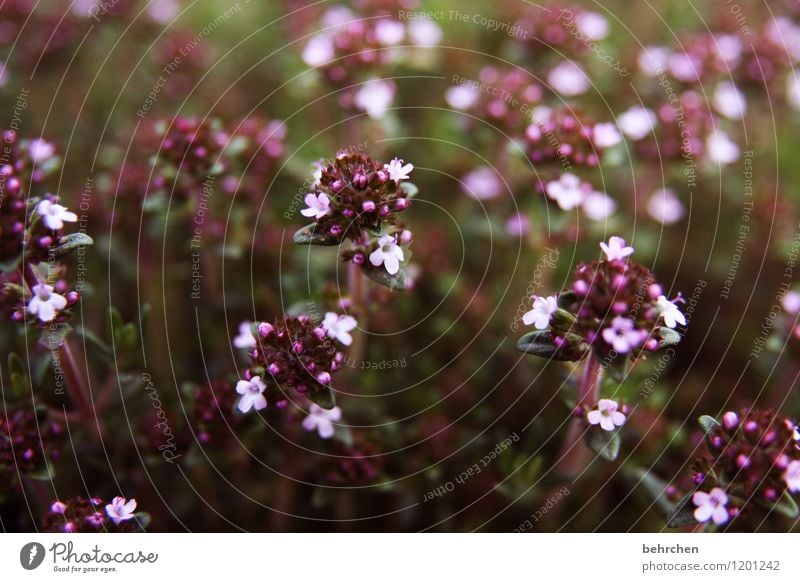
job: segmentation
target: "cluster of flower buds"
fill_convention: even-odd
[[[235,389],[229,382],[219,381],[206,385],[198,386],[195,391],[190,423],[194,430],[195,435],[199,443],[204,446],[212,446],[220,448],[234,439],[233,430],[241,424],[241,416],[234,413],[235,408],[238,397]]]
[[[521,338],[519,348],[526,352],[562,360],[579,360],[591,349],[601,358],[638,358],[667,344],[679,341],[680,337],[674,330],[679,324],[686,325],[686,319],[677,305],[681,300],[680,295],[674,300],[667,299],[651,271],[642,265],[628,259],[634,250],[621,237],[611,237],[608,243],[600,243],[605,258],[590,264],[582,263],[576,268],[571,288],[556,296],[544,297],[533,296],[533,308],[523,316],[523,322],[540,330]]]
[[[530,115],[531,108],[541,100],[543,93],[543,88],[529,72],[516,68],[501,70],[488,65],[479,71],[477,82],[462,78],[460,83],[448,89],[444,96],[448,105],[454,109],[467,112],[494,125],[507,132],[519,132]]]
[[[94,497],[89,499],[81,497],[75,497],[65,502],[56,500],[52,503],[49,512],[43,517],[43,531],[47,533],[96,533],[100,532],[123,533],[133,533],[142,530],[148,518],[146,514],[134,513],[137,503],[135,499],[128,500],[118,496],[113,499],[111,503],[105,504],[102,499]]]
[[[273,324],[262,322],[253,326],[254,345],[248,351],[254,365],[237,384],[236,390],[240,396],[237,407],[242,413],[265,408],[270,401],[279,408],[288,406],[289,388],[328,409],[334,407],[331,389],[332,374],[339,370],[344,360],[344,354],[338,351],[332,341],[332,337],[351,337],[345,327],[352,329],[355,325],[342,327],[337,318],[336,327],[320,324],[307,315],[286,316],[277,320]]]
[[[63,430],[60,424],[49,420],[45,416],[34,411],[20,408],[0,416],[0,472],[31,474],[46,474],[48,462],[57,460],[60,455],[60,445],[63,438]]]
[[[606,18],[599,13],[588,11],[583,8],[575,6],[568,7],[558,4],[551,4],[547,6],[529,8],[515,23],[516,28],[514,38],[523,45],[538,52],[547,49],[554,50],[561,54],[566,53],[576,55],[586,54],[590,43],[601,41],[609,34],[610,28]]]
[[[574,107],[557,109],[537,108],[533,110],[532,121],[525,130],[524,135],[527,155],[534,164],[557,161],[563,166],[582,166],[590,168],[598,166],[603,151],[620,143],[623,138],[613,123],[596,123]]]
[[[414,166],[397,158],[386,164],[379,163],[366,155],[343,153],[321,169],[313,191],[305,196],[306,207],[300,213],[316,221],[297,231],[293,237],[296,244],[338,245],[346,239],[352,240],[353,246],[341,253],[343,260],[359,265],[375,280],[397,288],[408,288],[406,279],[400,285],[400,263],[407,259],[401,245],[409,245],[413,236],[398,219],[398,214],[408,207],[410,193],[416,189],[406,181]],[[387,272],[391,280],[382,277]]]
[[[694,462],[692,505],[695,520],[702,523],[712,521],[717,525],[725,524],[755,503],[769,509],[780,503],[785,496],[800,493],[800,450],[797,445],[797,436],[795,423],[771,410],[742,409],[737,412],[729,411],[723,414],[721,423],[710,417],[701,417],[706,432],[706,445],[713,459],[701,458]]]
[[[54,145],[41,139],[21,140],[13,129],[2,132],[3,151],[0,157],[0,234],[0,270],[6,270],[6,265],[16,267],[15,261],[20,257],[23,247],[27,251],[28,259],[33,261],[46,259],[50,248],[54,246],[60,237],[64,223],[77,221],[77,216],[58,204],[54,197],[49,196],[35,204],[26,188],[38,186],[60,166],[60,159],[56,154]]]
[[[337,440],[330,440],[332,451],[325,458],[324,465],[321,470],[325,483],[329,485],[350,487],[367,485],[374,482],[380,474],[383,466],[383,459],[375,445],[362,439],[350,445],[345,444]]]

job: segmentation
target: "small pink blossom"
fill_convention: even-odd
[[[608,261],[619,260],[623,260],[634,252],[634,247],[628,246],[623,238],[616,236],[611,236],[608,243],[602,242],[600,243],[600,247],[605,254]]]
[[[106,513],[111,520],[117,525],[124,521],[134,518],[134,511],[137,507],[137,503],[135,499],[127,501],[124,497],[118,496],[113,499],[111,503],[106,505],[105,508]]]
[[[695,519],[701,523],[712,521],[717,525],[721,525],[727,522],[729,518],[729,514],[725,507],[728,502],[728,498],[723,489],[715,487],[708,493],[701,491],[695,492],[692,498],[692,502],[696,507],[694,514]]]
[[[252,409],[257,411],[266,408],[267,402],[263,394],[267,386],[259,376],[255,376],[248,380],[239,380],[236,387],[237,393],[241,395],[237,407],[242,413],[246,413]]]
[[[647,333],[635,328],[635,324],[633,320],[619,316],[612,320],[610,327],[603,329],[602,336],[605,341],[612,346],[614,350],[620,354],[626,354],[641,346]]]
[[[316,404],[311,403],[309,409],[308,416],[304,419],[302,426],[308,431],[312,431],[316,429],[321,438],[326,439],[331,438],[335,433],[334,422],[341,421],[341,410],[337,405],[329,410],[324,409]]]
[[[618,410],[619,405],[616,401],[609,399],[600,399],[596,409],[592,410],[587,413],[587,420],[592,425],[599,425],[603,430],[612,431],[616,428],[623,425],[626,420],[626,416]]]
[[[310,193],[305,196],[304,202],[308,207],[300,211],[302,215],[311,218],[319,219],[330,213],[330,201],[328,196],[324,193],[316,194]]]
[[[395,183],[399,183],[403,180],[408,179],[411,172],[414,168],[413,164],[409,163],[405,164],[403,160],[396,157],[388,164],[384,164],[384,169],[388,172],[389,176]]]

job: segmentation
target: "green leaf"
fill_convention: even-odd
[[[104,358],[110,358],[112,355],[112,350],[104,341],[91,331],[86,329],[81,326],[77,326],[75,329],[75,334],[94,346]]]
[[[591,427],[585,433],[585,441],[587,446],[601,457],[607,460],[612,461],[618,457],[621,441],[618,431],[606,431],[595,427]]]
[[[388,273],[384,268],[375,268],[364,266],[362,269],[366,276],[375,282],[397,291],[403,291],[407,289],[409,281],[404,270],[401,269],[393,275]]]
[[[335,397],[333,392],[330,387],[320,385],[317,389],[313,390],[308,393],[308,398],[319,406],[327,410],[334,408],[335,404]]]
[[[335,246],[341,243],[341,237],[336,237],[328,233],[321,231],[316,223],[312,223],[296,231],[293,236],[293,241],[295,244],[308,245]]]
[[[670,346],[679,344],[682,339],[681,334],[677,331],[664,326],[659,328],[659,333],[661,340],[660,347]]]
[[[142,529],[146,529],[150,525],[151,521],[151,515],[147,512],[136,512],[133,516],[133,518],[138,524]]]
[[[419,190],[417,186],[411,182],[405,181],[400,184],[401,189],[405,192],[407,198],[413,198],[418,194]]]
[[[784,491],[781,497],[772,507],[773,510],[790,518],[797,518],[800,514],[800,510],[795,500],[788,491]]]
[[[703,415],[698,418],[698,422],[706,434],[716,427],[720,426],[720,424],[714,417],[707,415]]]
[[[694,491],[686,494],[675,504],[673,512],[666,523],[669,528],[679,528],[696,525],[698,523],[694,517],[691,501]]]
[[[42,481],[51,481],[55,476],[55,471],[52,465],[49,460],[46,460],[45,465],[40,469],[32,472],[24,473],[25,477],[33,480]]]
[[[30,390],[30,383],[28,377],[27,372],[21,359],[14,351],[8,354],[8,363],[9,375],[11,383],[11,392],[8,396],[13,399],[21,398],[29,394]]]
[[[584,356],[588,347],[579,336],[572,334],[567,334],[565,344],[559,347],[554,344],[551,332],[547,330],[540,330],[527,333],[518,340],[517,347],[522,352],[540,357],[557,361],[578,361]]]
[[[51,253],[57,258],[64,256],[82,247],[94,245],[93,239],[87,234],[79,232],[66,235],[60,238],[58,246],[52,249]]]
[[[66,340],[66,338],[72,330],[72,327],[66,323],[58,323],[42,330],[42,334],[39,340],[39,344],[50,351],[54,351],[60,348]]]
[[[577,294],[572,291],[565,291],[558,294],[557,301],[558,307],[562,309],[566,309],[576,302],[577,298]]]

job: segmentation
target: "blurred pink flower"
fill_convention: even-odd
[[[316,404],[311,403],[309,409],[308,415],[303,421],[302,425],[306,431],[311,431],[316,430],[321,438],[326,439],[333,437],[335,431],[333,423],[341,420],[341,410],[337,405],[329,410],[324,409]]]
[[[481,200],[492,199],[500,196],[503,190],[503,184],[500,178],[494,169],[488,166],[481,166],[467,173],[462,179],[461,189],[466,193],[475,198]]]
[[[654,112],[646,108],[639,106],[634,106],[619,116],[618,120],[620,128],[624,134],[634,141],[640,140],[647,136],[655,127],[657,122],[657,118]]]
[[[568,97],[576,96],[584,93],[590,88],[590,82],[585,72],[579,65],[572,61],[564,61],[550,70],[547,76],[547,80],[552,89],[559,94]]]
[[[374,119],[382,118],[386,113],[393,101],[396,89],[394,82],[377,79],[371,79],[364,84],[356,93],[354,99],[354,103],[358,109],[366,112],[368,116]]]
[[[673,190],[667,188],[663,188],[655,191],[648,200],[647,209],[651,217],[662,224],[672,224],[682,219],[685,212],[683,204],[676,196]]]

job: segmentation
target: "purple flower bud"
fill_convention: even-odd
[[[355,253],[352,259],[352,262],[357,265],[362,265],[365,261],[365,255],[362,253]]]
[[[763,493],[765,499],[771,502],[777,501],[778,497],[778,495],[777,491],[773,488],[768,488],[764,491],[764,495]]]
[[[412,240],[413,235],[411,231],[406,229],[402,231],[400,235],[399,240],[401,244],[409,244]]]
[[[381,216],[386,216],[389,214],[390,210],[388,206],[386,205],[381,206],[381,207],[379,212]]]
[[[71,291],[66,294],[66,298],[68,305],[73,305],[77,303],[79,301],[80,297],[79,293],[75,291]]]
[[[755,432],[758,428],[758,424],[754,421],[750,420],[752,421],[748,421],[744,426],[744,429],[749,432]]]
[[[353,177],[353,185],[358,189],[364,189],[368,184],[368,179],[366,175],[358,171]]]
[[[736,459],[736,463],[739,468],[743,469],[747,468],[750,464],[750,459],[746,456],[742,454],[739,454]]]
[[[303,393],[305,393],[306,392],[308,388],[306,384],[300,383],[302,384],[298,384],[295,388],[298,392]]]
[[[656,300],[659,296],[663,294],[662,287],[658,284],[655,283],[648,286],[648,295],[651,300]]]
[[[379,170],[376,175],[379,182],[383,184],[384,183],[389,179],[388,173],[383,170]]]
[[[67,507],[66,504],[63,503],[59,501],[55,501],[50,507],[50,511],[54,513],[63,514]]]
[[[342,227],[337,224],[334,225],[333,224],[329,230],[329,231],[331,235],[336,237],[340,236],[342,232]]]
[[[775,431],[771,430],[765,434],[762,439],[762,443],[760,444],[767,446],[774,442],[777,437],[777,435]]]
[[[41,248],[47,248],[51,246],[53,242],[53,238],[52,237],[48,235],[49,236],[44,236],[40,237],[37,241],[37,245]]]
[[[72,533],[76,531],[77,531],[77,527],[75,523],[73,522],[67,522],[63,527],[63,531],[67,533]]]
[[[274,376],[278,374],[281,370],[280,366],[277,363],[273,362],[268,366],[268,370],[270,374]]]
[[[334,361],[337,363],[341,363],[344,359],[344,354],[341,352],[337,352],[334,357]]]
[[[657,340],[654,338],[649,338],[645,343],[645,349],[649,351],[654,351],[658,348],[659,344]]]
[[[299,354],[303,352],[304,347],[302,342],[300,341],[297,341],[293,342],[292,347],[294,353]]]
[[[317,381],[322,384],[326,385],[330,383],[331,381],[331,375],[327,372],[323,371],[316,376]]]
[[[342,210],[342,214],[347,218],[352,218],[354,215],[354,211],[350,208],[346,208]]]
[[[698,485],[702,484],[705,479],[705,474],[703,473],[698,473],[700,472],[693,474],[692,480],[694,484]]]
[[[589,284],[582,280],[576,280],[573,284],[573,290],[578,296],[583,296],[587,293],[589,289]]]
[[[261,338],[266,338],[271,334],[274,329],[272,325],[266,322],[261,322],[258,327],[258,332]]]
[[[618,301],[614,303],[613,307],[613,311],[617,314],[621,314],[626,313],[628,309],[628,304],[623,301]]]
[[[723,446],[723,442],[722,438],[718,436],[715,436],[711,438],[711,445],[715,448],[720,448]]]
[[[738,416],[734,411],[729,411],[724,414],[722,419],[723,421],[723,425],[729,430],[733,429],[738,426],[739,420]]]
[[[321,327],[317,327],[313,329],[313,331],[314,335],[320,340],[324,339],[326,335],[326,331]]]
[[[342,190],[344,188],[344,184],[341,180],[337,179],[332,182],[331,187],[334,192],[338,192]]]
[[[288,400],[284,399],[282,399],[275,403],[276,408],[281,409],[285,409],[288,405]]]
[[[775,466],[780,469],[785,469],[790,462],[790,458],[785,454],[781,454],[776,458],[775,462]]]
[[[408,205],[408,200],[404,198],[398,198],[395,202],[395,209],[399,211],[405,209]]]
[[[374,202],[369,200],[363,202],[362,207],[364,211],[370,213],[374,211],[376,207]]]

